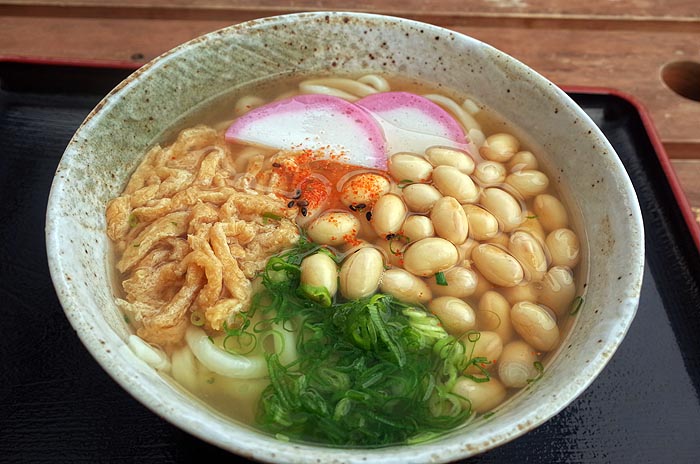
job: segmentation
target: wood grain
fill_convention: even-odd
[[[655,0],[593,1],[529,0],[462,0],[404,0],[400,2],[385,0],[358,0],[349,5],[346,0],[259,0],[252,2],[244,0],[170,0],[166,2],[155,0],[2,0],[0,6],[8,7],[59,7],[65,11],[90,8],[110,11],[111,15],[127,14],[131,10],[151,11],[155,10],[177,12],[181,15],[187,15],[194,11],[241,12],[252,11],[261,16],[271,12],[314,11],[327,10],[362,11],[407,16],[419,14],[435,16],[464,17],[517,17],[574,19],[578,18],[641,21],[646,20],[691,23],[700,21],[700,9],[696,0],[666,0],[662,2]]]
[[[696,130],[700,115],[700,103],[678,96],[663,83],[659,76],[660,68],[667,62],[680,59],[700,61],[700,33],[668,33],[629,31],[595,31],[564,29],[534,29],[454,26],[453,29],[489,43],[529,65],[559,85],[582,85],[615,88],[635,96],[649,109],[662,139],[673,157],[675,147],[682,147],[684,158],[689,156],[689,146],[700,144],[700,131]],[[229,21],[214,21],[78,18],[64,18],[0,17],[0,54],[84,60],[128,61],[133,59],[141,62],[149,60],[178,44],[204,33],[229,25]],[[638,57],[640,49],[644,50],[643,60]]]

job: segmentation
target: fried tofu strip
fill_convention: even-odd
[[[252,298],[252,280],[264,267],[270,256],[289,247],[298,241],[299,233],[294,221],[297,211],[287,207],[287,201],[269,192],[269,187],[262,191],[236,185],[243,178],[254,178],[263,168],[263,157],[257,154],[254,162],[248,162],[246,172],[236,173],[237,164],[223,138],[223,134],[205,126],[198,126],[181,132],[172,146],[152,148],[132,176],[123,194],[109,203],[106,210],[107,233],[119,254],[116,268],[122,273],[123,298],[117,301],[119,307],[133,317],[138,335],[148,342],[165,347],[181,343],[192,312],[196,311],[204,316],[205,328],[210,331],[222,331],[226,324],[233,324],[237,313],[247,308]]]

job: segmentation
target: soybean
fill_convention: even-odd
[[[426,213],[430,211],[433,206],[443,195],[434,187],[431,185],[418,183],[406,186],[403,190],[403,198],[410,211],[418,213]]]
[[[508,343],[503,348],[498,364],[498,375],[500,380],[506,387],[515,388],[521,388],[527,385],[529,380],[534,380],[540,374],[535,365],[538,359],[535,349],[522,340],[517,340]]]
[[[483,207],[496,217],[504,231],[509,232],[522,223],[524,220],[521,203],[510,194],[504,190],[494,187],[483,189],[480,202]]]
[[[518,334],[529,344],[537,350],[545,352],[550,351],[556,347],[558,343],[560,335],[556,319],[545,307],[528,301],[522,301],[514,305],[511,310],[511,319],[513,327]]]
[[[538,282],[527,282],[511,287],[501,289],[501,293],[508,302],[513,305],[521,301],[539,302],[539,290],[542,284]]]
[[[509,342],[513,336],[513,329],[510,317],[511,304],[499,293],[495,291],[489,290],[484,293],[479,300],[477,314],[477,326],[479,330],[491,331],[498,334],[503,342]]]
[[[505,180],[506,183],[511,186],[525,199],[541,194],[546,191],[549,185],[549,179],[543,172],[536,170],[521,170],[508,175]]]
[[[382,255],[376,248],[370,247],[366,247],[360,249],[345,259],[340,270],[340,282],[339,280],[341,294],[346,298],[351,300],[366,297],[375,293],[378,287],[384,269],[384,265]]]
[[[336,246],[352,239],[356,236],[360,228],[359,220],[351,214],[344,212],[333,211],[324,213],[314,220],[307,230],[308,237],[316,243]]]
[[[548,194],[541,194],[536,196],[533,202],[533,210],[539,221],[546,232],[550,232],[557,229],[568,227],[569,224],[567,212],[560,200],[553,196]]]
[[[430,289],[423,280],[402,269],[397,268],[386,270],[383,274],[379,288],[384,293],[390,294],[399,300],[406,303],[426,303],[432,299],[432,293]]]
[[[548,266],[547,260],[544,250],[539,241],[526,231],[516,231],[511,234],[509,240],[508,248],[510,252],[521,264],[525,273],[526,278],[533,281],[539,281],[543,278]]]
[[[352,177],[348,181],[344,183],[341,189],[340,196],[341,202],[347,207],[360,205],[364,205],[369,208],[382,196],[390,192],[391,184],[389,180],[380,175],[372,173],[364,173]]]
[[[475,240],[480,241],[486,240],[495,237],[499,231],[499,225],[497,219],[491,213],[476,205],[469,204],[465,205],[462,205],[468,220],[469,236]]]
[[[477,280],[477,284],[473,293],[471,297],[477,299],[482,297],[485,293],[493,288],[493,284],[486,279],[477,269],[471,269],[476,276]]]
[[[427,216],[412,215],[407,217],[403,226],[403,234],[412,241],[416,241],[425,238],[435,236],[435,229],[431,220]]]
[[[412,274],[425,277],[432,276],[438,272],[444,271],[455,265],[458,259],[458,252],[454,244],[444,239],[436,237],[430,237],[419,240],[408,246],[404,253],[404,268]]]
[[[502,383],[496,378],[492,378],[487,382],[478,382],[466,377],[460,377],[456,382],[451,392],[467,399],[472,410],[477,413],[484,413],[490,411],[503,402],[506,395],[506,390]]]
[[[485,358],[486,362],[480,366],[490,371],[496,364],[496,362],[501,355],[503,348],[503,343],[501,338],[496,332],[488,331],[475,331],[464,335],[459,339],[464,343],[466,355],[472,358]],[[472,365],[467,368],[466,372],[475,373],[482,371],[476,366]]]
[[[479,150],[480,154],[486,159],[503,163],[507,162],[518,152],[520,144],[518,140],[512,135],[505,133],[498,133],[489,136]]]
[[[518,151],[508,162],[507,167],[510,172],[515,172],[523,170],[533,170],[538,169],[539,165],[537,160],[533,154],[529,151]]]
[[[474,172],[474,176],[484,185],[493,185],[502,183],[506,178],[506,169],[503,164],[495,161],[485,161],[478,164]]]
[[[300,280],[301,284],[311,287],[322,287],[327,290],[331,298],[336,294],[338,287],[338,270],[335,261],[325,253],[318,252],[303,259],[300,266]]]
[[[437,283],[437,279],[433,277],[428,277],[428,285],[434,295],[439,296],[450,296],[460,298],[464,298],[470,296],[475,292],[477,284],[477,276],[473,270],[458,266],[448,270],[443,273],[447,285],[441,285]]]
[[[518,227],[517,225],[517,230],[523,230],[529,233],[533,236],[537,238],[541,243],[544,243],[546,236],[543,228],[538,219],[537,215],[530,211],[524,211],[524,220]]]
[[[507,249],[508,247],[509,239],[509,235],[508,234],[503,232],[499,232],[497,235],[491,238],[485,240],[484,242],[494,244],[499,246],[502,248]]]
[[[542,287],[539,297],[539,301],[554,311],[559,318],[565,317],[576,294],[576,288],[571,269],[564,266],[553,266],[547,272],[542,282]]]
[[[397,182],[408,180],[415,182],[423,182],[429,180],[433,170],[433,166],[426,160],[422,157],[418,155],[410,153],[399,153],[392,156],[389,161],[388,171]]]
[[[433,299],[428,305],[428,309],[439,318],[444,329],[449,333],[455,335],[461,335],[476,328],[476,318],[474,309],[467,303],[459,298],[444,296]]]
[[[460,150],[444,147],[431,147],[426,150],[425,155],[426,159],[434,166],[452,166],[467,174],[472,174],[474,170],[475,166],[474,160],[466,153]]]
[[[578,263],[580,259],[580,244],[577,236],[571,229],[558,229],[549,233],[545,241],[547,247],[551,256],[552,265],[557,266],[566,266],[573,269]]]
[[[433,171],[433,181],[434,185],[443,195],[454,197],[459,202],[463,204],[476,202],[479,197],[479,190],[469,175],[452,166],[438,166]]]
[[[400,231],[404,221],[407,210],[405,204],[399,196],[392,194],[388,194],[379,198],[372,211],[371,222],[373,228],[380,237],[385,237],[390,234],[395,234]]]
[[[468,233],[468,223],[466,213],[458,201],[452,197],[446,196],[441,198],[436,202],[431,211],[430,217],[437,235],[448,240],[456,245],[460,245],[467,239]]]
[[[490,244],[481,244],[472,251],[472,258],[477,269],[493,284],[504,287],[512,287],[521,282],[524,276],[523,269],[519,262],[512,256],[497,246]]]

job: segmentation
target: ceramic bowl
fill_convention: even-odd
[[[187,432],[240,455],[264,461],[285,462],[365,462],[394,463],[444,462],[476,454],[510,441],[543,423],[567,406],[597,377],[621,342],[635,314],[640,293],[644,256],[643,226],[638,202],[627,174],[610,144],[582,110],[559,88],[515,59],[477,40],[435,26],[397,18],[355,13],[309,13],[254,20],[211,33],[179,46],[142,67],[113,90],[89,115],[68,145],[56,173],[48,205],[46,229],[48,256],[53,282],[68,319],[91,354],[121,386],[151,410]],[[429,443],[374,449],[342,449],[282,442],[230,420],[205,405],[138,360],[124,343],[131,331],[115,306],[109,242],[105,232],[105,204],[118,194],[148,148],[184,116],[237,86],[264,78],[335,73],[356,74],[369,71],[405,76],[464,91],[527,132],[544,149],[543,155],[563,195],[580,211],[578,225],[587,253],[585,302],[565,342],[547,365],[544,376],[497,409],[495,415]]]

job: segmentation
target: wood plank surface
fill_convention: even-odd
[[[58,7],[66,11],[92,8],[106,10],[117,15],[133,14],[131,10],[152,11],[170,11],[182,17],[197,12],[228,12],[237,14],[248,11],[255,12],[259,17],[271,12],[317,11],[324,10],[363,11],[404,16],[420,14],[434,16],[465,17],[529,17],[570,19],[581,18],[603,18],[614,20],[696,22],[700,19],[700,8],[696,0],[629,0],[585,1],[539,0],[434,0],[404,0],[400,2],[389,1],[359,0],[350,3],[345,0],[258,0],[254,2],[246,0],[141,0],[2,0],[0,6],[12,6],[25,8]]]
[[[692,205],[700,209],[700,103],[680,96],[668,87],[661,78],[662,70],[668,63],[679,61],[700,62],[700,3],[696,0],[633,0],[576,2],[552,0],[406,0],[399,2],[360,0],[349,7],[342,0],[259,0],[255,2],[240,0],[61,0],[0,0],[0,55],[52,59],[143,63],[178,44],[205,33],[248,19],[303,10],[356,10],[410,17],[446,27],[482,40],[519,59],[559,85],[604,87],[617,89],[633,96],[647,108]]]

